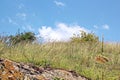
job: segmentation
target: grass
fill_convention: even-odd
[[[30,43],[23,44],[19,44],[15,46],[6,46],[4,43],[0,42],[0,56],[1,58],[5,58],[18,62],[32,63],[39,66],[49,66],[55,68],[61,68],[69,70],[73,70],[80,74],[90,78],[93,80],[119,80],[120,78],[120,43],[105,43],[104,46],[104,51],[105,52],[101,53],[101,43],[96,43],[92,44],[86,43],[79,43],[61,42],[57,42],[42,44],[28,44]],[[105,57],[108,59],[108,63],[107,61],[103,63],[96,60],[97,55],[98,56]]]

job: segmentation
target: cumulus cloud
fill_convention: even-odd
[[[64,6],[66,5],[62,2],[56,1],[53,2],[58,6]]]
[[[81,30],[82,31],[88,32],[90,30],[85,29],[85,28],[78,25],[73,24],[75,25],[68,25],[64,23],[59,23],[55,25],[57,26],[55,28],[48,26],[43,26],[40,28],[39,29],[39,36],[42,37],[45,42],[60,41],[66,41],[70,40],[70,39],[73,35],[74,34],[79,34]]]
[[[109,25],[106,24],[102,26],[104,28],[102,29],[109,30]]]

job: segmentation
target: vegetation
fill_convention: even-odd
[[[3,42],[5,41],[0,41],[0,57],[10,59],[15,61],[20,62],[32,63],[39,66],[45,66],[45,67],[49,66],[55,68],[63,68],[69,70],[73,70],[80,74],[90,78],[93,80],[119,80],[120,78],[120,43],[104,43],[104,47],[102,47],[102,43],[98,41],[97,42],[92,40],[92,39],[95,39],[99,40],[97,38],[90,34],[85,34],[85,36],[91,35],[90,36],[90,38],[93,38],[91,39],[86,39],[88,38],[82,37],[77,37],[81,40],[80,41],[76,42],[73,40],[78,38],[74,38],[70,41],[72,42],[56,42],[41,44],[36,44],[24,43],[26,44],[19,43],[18,45],[12,46],[8,46]],[[101,48],[104,48],[104,52],[101,51]],[[87,42],[89,41],[92,41],[92,44]],[[81,43],[82,39],[84,39],[86,40],[82,42]],[[55,78],[55,80],[60,80],[57,78]]]
[[[99,42],[99,38],[93,33],[87,33],[83,31],[81,31],[81,34],[76,34],[78,35],[74,34],[74,35],[71,39],[72,42],[83,42],[81,43],[86,42],[91,42],[96,43],[94,42]]]
[[[13,45],[23,42],[30,42],[30,43],[34,41],[36,38],[34,33],[30,32],[26,32],[24,33],[20,33],[14,36],[10,35],[12,36],[9,36],[9,43],[13,44]]]

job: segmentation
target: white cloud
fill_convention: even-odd
[[[53,2],[58,6],[64,6],[66,5],[62,2],[56,1]]]
[[[70,39],[73,35],[74,34],[79,34],[81,30],[87,32],[89,31],[83,27],[82,27],[78,25],[68,25],[64,23],[58,23],[57,25],[56,23],[56,28],[55,28],[48,26],[43,26],[40,28],[39,29],[39,36],[42,37],[45,42],[60,41],[66,41],[70,40]]]
[[[25,20],[26,20],[26,18],[27,14],[25,13],[17,13],[16,16],[18,16],[20,19]]]
[[[24,8],[24,4],[22,3],[18,5],[18,9],[20,9]]]
[[[16,22],[9,17],[8,20],[9,23],[14,25],[18,25]]]
[[[8,22],[11,23],[14,21],[10,18],[8,18]]]
[[[92,26],[96,29],[100,28],[96,25]]]
[[[28,30],[33,31],[35,31],[32,27],[31,25],[27,25]]]
[[[100,25],[99,26],[97,25],[92,26],[96,29],[100,29],[109,30],[110,28],[108,24],[103,24],[105,25]]]
[[[109,30],[109,25],[106,24],[102,26],[103,29],[108,30]]]
[[[23,31],[24,30],[35,31],[35,29],[30,25],[25,25],[27,26],[22,26]]]

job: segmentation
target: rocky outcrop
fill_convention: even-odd
[[[31,64],[18,63],[5,59],[0,59],[0,80],[91,80],[87,78],[79,75],[77,74],[73,71],[69,71],[61,69],[45,68],[41,67],[37,67]]]

